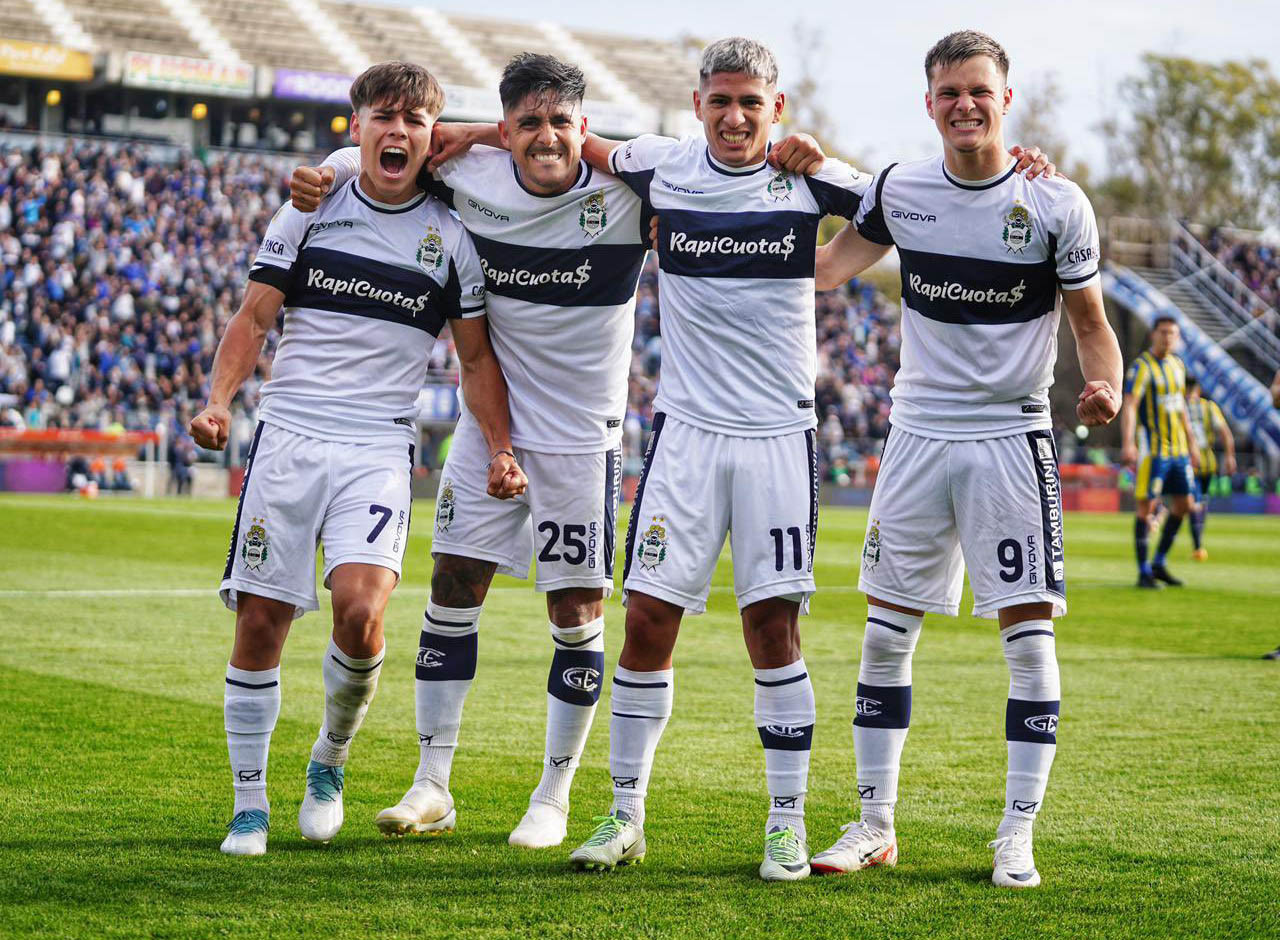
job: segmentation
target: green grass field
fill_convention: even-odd
[[[689,620],[677,654],[676,707],[657,759],[649,804],[647,864],[605,876],[574,874],[565,858],[608,804],[607,708],[596,722],[575,790],[567,844],[532,854],[505,845],[539,772],[549,643],[542,601],[528,585],[499,579],[482,616],[479,673],[468,703],[453,781],[460,827],[451,837],[386,842],[370,824],[377,810],[399,798],[418,760],[412,708],[412,669],[430,572],[428,525],[412,537],[406,575],[387,613],[389,667],[347,768],[347,826],[330,847],[306,844],[295,828],[303,771],[323,706],[319,664],[328,633],[327,609],[298,621],[284,655],[284,708],[271,747],[271,851],[261,859],[227,858],[217,851],[232,802],[220,705],[233,620],[214,595],[233,512],[232,503],[81,501],[70,498],[0,496],[0,773],[0,937],[390,937],[532,935],[541,937],[1280,936],[1280,663],[1258,659],[1280,641],[1280,519],[1214,516],[1208,529],[1211,562],[1193,567],[1184,535],[1170,563],[1188,587],[1153,595],[1133,590],[1129,517],[1076,515],[1068,519],[1069,616],[1058,627],[1064,693],[1058,757],[1035,843],[1044,887],[1020,894],[992,887],[988,849],[1003,804],[1005,668],[992,622],[930,617],[915,662],[915,701],[898,814],[902,862],[896,869],[768,886],[757,880],[765,802],[762,753],[752,718],[752,685],[725,558],[717,574],[709,615]],[[853,813],[851,714],[864,605],[854,585],[865,513],[827,508],[821,517],[814,613],[803,624],[806,656],[819,700],[807,823],[815,850],[826,847]],[[608,606],[610,664],[620,645],[622,611],[615,597]]]

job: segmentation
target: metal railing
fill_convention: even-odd
[[[1223,314],[1234,329],[1218,343],[1225,348],[1244,343],[1270,370],[1280,370],[1280,340],[1275,331],[1280,315],[1255,293],[1201,244],[1197,238],[1180,223],[1172,223],[1171,229],[1170,253],[1173,270],[1183,276],[1183,282]]]

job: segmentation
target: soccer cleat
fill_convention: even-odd
[[[1016,829],[1005,836],[999,837],[987,845],[995,850],[993,865],[992,883],[997,886],[1013,888],[1030,888],[1038,886],[1042,881],[1035,867],[1032,852],[1032,841],[1030,829]]]
[[[1184,584],[1181,580],[1173,576],[1163,564],[1153,564],[1151,569],[1152,577],[1156,580],[1173,587],[1179,587]]]
[[[508,841],[510,845],[527,848],[544,848],[560,845],[566,836],[567,826],[567,813],[552,805],[537,801],[531,801],[529,808],[520,822],[510,835]]]
[[[618,865],[640,864],[645,857],[646,845],[642,829],[633,823],[628,815],[620,810],[606,816],[593,817],[596,828],[585,842],[570,854],[570,859],[576,870],[611,871]]]
[[[845,873],[876,866],[895,867],[898,861],[898,847],[894,833],[885,833],[859,821],[847,824],[841,827],[843,834],[830,848],[814,856],[811,860],[812,871],[821,874]]]
[[[375,818],[375,825],[386,837],[397,837],[413,834],[437,835],[454,831],[457,816],[451,794],[430,783],[411,787],[397,805],[381,810]]]
[[[1280,645],[1276,649],[1264,654],[1262,658],[1266,660],[1280,660]]]
[[[1136,586],[1143,589],[1163,589],[1164,585],[1157,581],[1152,574],[1144,573],[1140,573]]]
[[[1201,562],[1207,561],[1209,556],[1207,550],[1203,548],[1199,548],[1194,550],[1191,557],[1194,561]]]
[[[765,856],[759,870],[760,878],[765,881],[795,881],[808,877],[810,873],[807,844],[790,827],[784,828],[775,826],[765,837]]]
[[[255,809],[237,812],[228,826],[228,834],[222,843],[220,849],[224,854],[243,856],[260,856],[266,852],[269,823],[268,813]]]
[[[344,768],[333,767],[310,760],[306,772],[306,792],[299,810],[298,823],[302,836],[309,841],[328,843],[339,831],[343,823],[344,816],[342,794],[344,783]]]

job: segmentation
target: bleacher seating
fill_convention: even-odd
[[[285,4],[264,3],[259,0],[212,0],[203,3],[192,0],[215,28],[245,62],[258,65],[325,72],[341,71],[330,52],[310,30],[299,24],[296,14]]]
[[[193,38],[158,0],[66,0],[66,7],[80,27],[91,36],[98,50],[134,51],[195,57],[204,57]]]
[[[477,79],[457,56],[404,7],[391,7],[340,0],[320,0],[320,5],[334,20],[358,36],[361,49],[374,61],[397,59],[417,62],[428,68],[441,82],[463,86],[474,86]]]
[[[51,31],[26,0],[0,0],[0,37],[44,44],[56,43],[56,39]]]

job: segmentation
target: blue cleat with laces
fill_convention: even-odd
[[[219,848],[224,854],[243,856],[259,856],[265,854],[269,824],[268,814],[261,810],[254,809],[237,812],[228,826],[228,834]]]
[[[342,794],[344,783],[344,768],[332,767],[312,760],[308,764],[306,774],[306,792],[299,810],[299,828],[303,837],[310,841],[328,843],[338,832],[343,824],[344,816]]]

